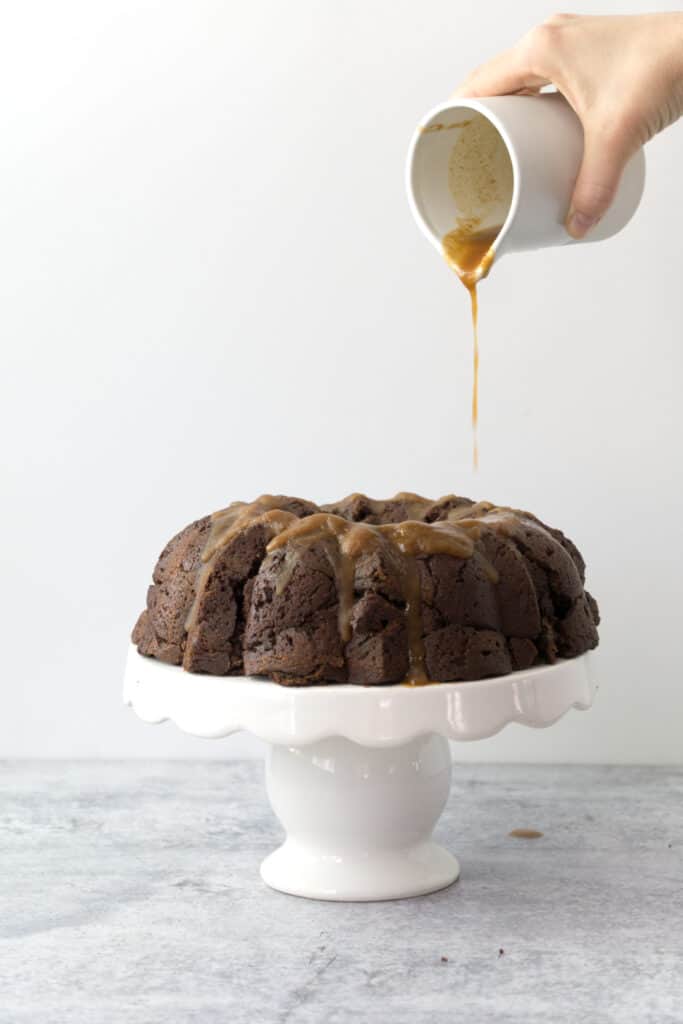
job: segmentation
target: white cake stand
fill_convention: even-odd
[[[293,688],[254,678],[199,676],[142,656],[131,645],[125,674],[124,699],[145,722],[157,723],[171,719],[183,731],[205,738],[221,738],[243,728],[269,744],[266,778],[269,801],[287,833],[286,841],[261,864],[261,877],[271,887],[295,895],[328,900],[379,900],[413,896],[435,891],[454,882],[460,873],[456,857],[432,840],[432,832],[445,805],[452,780],[449,739],[470,741],[492,736],[511,721],[538,728],[551,725],[573,707],[584,710],[591,706],[595,690],[586,656],[493,679],[418,687],[333,685]]]

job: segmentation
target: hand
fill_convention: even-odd
[[[595,16],[557,15],[531,30],[517,45],[472,72],[455,94],[471,97],[518,93],[534,93],[550,83],[557,87],[574,109],[584,128],[584,156],[565,223],[568,231],[574,238],[580,238],[601,219],[613,200],[624,166],[630,157],[651,138],[678,119],[683,112],[683,12],[630,16]]]

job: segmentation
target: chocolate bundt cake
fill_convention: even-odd
[[[528,513],[451,495],[434,501],[404,492],[382,502],[356,493],[335,504],[320,506],[297,498],[266,495],[249,504],[239,502],[189,525],[166,545],[155,568],[146,606],[133,630],[133,639],[140,653],[200,674],[261,676],[283,684],[352,683],[368,685],[478,680],[581,654],[597,645],[598,607],[584,587],[585,562],[572,542]]]

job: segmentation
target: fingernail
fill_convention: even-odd
[[[578,239],[582,238],[595,223],[596,219],[587,216],[575,210],[570,210],[566,224],[567,231],[573,238]]]

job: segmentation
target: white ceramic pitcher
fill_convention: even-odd
[[[583,153],[583,131],[575,112],[559,93],[549,93],[536,96],[502,96],[483,99],[456,99],[431,110],[412,137],[407,164],[407,188],[411,209],[423,233],[441,252],[443,236],[457,226],[458,220],[474,220],[479,231],[501,226],[493,246],[497,259],[505,253],[572,243],[564,224]],[[644,189],[645,157],[641,148],[626,165],[616,197],[607,213],[582,241],[590,242],[605,239],[622,230],[637,209]]]

